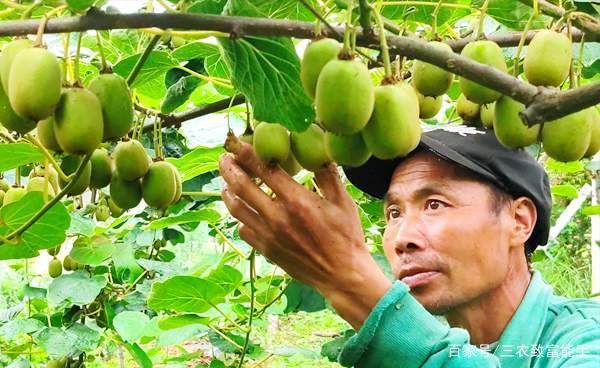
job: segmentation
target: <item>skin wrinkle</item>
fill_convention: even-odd
[[[394,171],[384,207],[388,213],[389,207],[402,209],[391,218],[386,216],[388,222],[383,240],[385,253],[396,275],[408,266],[418,266],[439,271],[438,275],[427,284],[413,288],[410,293],[432,314],[444,315],[451,326],[468,329],[473,344],[487,344],[497,341],[515,312],[527,289],[531,277],[523,250],[524,244],[533,229],[536,216],[534,204],[527,198],[512,199],[496,213],[492,193],[489,187],[483,183],[460,175],[461,170],[454,165],[439,160],[431,153],[419,152],[404,160]],[[441,201],[433,209],[433,201]]]

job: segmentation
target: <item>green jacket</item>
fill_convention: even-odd
[[[414,367],[433,368],[485,368],[490,367],[513,368],[529,367],[536,368],[600,368],[600,303],[585,299],[569,299],[554,295],[550,286],[546,284],[538,272],[534,272],[528,289],[519,307],[500,338],[496,349],[487,349],[469,344],[469,334],[465,329],[450,328],[424,309],[408,291],[408,287],[399,281],[385,294],[372,311],[359,331],[344,346],[338,358],[339,362],[345,367],[410,368]]]

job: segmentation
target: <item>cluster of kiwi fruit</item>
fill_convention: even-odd
[[[526,107],[508,96],[461,77],[459,80],[462,93],[456,104],[456,110],[468,125],[480,125],[493,130],[499,142],[505,146],[514,149],[525,147],[537,142],[541,142],[545,152],[553,159],[565,162],[578,160],[584,157],[592,157],[600,148],[600,111],[598,106],[588,108],[558,119],[529,127],[523,123],[520,114]],[[525,79],[534,86],[560,87],[569,74],[572,55],[572,43],[566,35],[552,30],[540,30],[533,38],[527,49],[523,65]],[[483,40],[470,43],[462,50],[462,55],[476,61],[493,67],[504,72],[508,70],[501,48],[492,41]]]
[[[355,60],[351,51],[344,49],[336,40],[324,38],[311,42],[306,48],[301,65],[301,80],[306,93],[314,100],[317,120],[302,132],[288,132],[282,125],[271,123],[262,123],[255,127],[253,138],[254,147],[258,156],[269,164],[281,164],[290,174],[301,167],[311,171],[317,171],[333,161],[343,166],[354,167],[362,165],[372,156],[382,159],[390,159],[407,155],[418,145],[421,134],[418,97],[412,86],[405,82],[393,79],[384,80],[379,87],[374,86],[367,65]]]
[[[86,89],[80,85],[64,85],[59,62],[55,55],[43,47],[36,47],[29,39],[18,39],[6,44],[0,56],[0,77],[2,84],[0,91],[0,123],[11,132],[26,134],[35,129],[40,143],[49,150],[62,154],[61,169],[67,175],[75,173],[85,155],[92,154],[91,158],[76,183],[72,184],[66,194],[74,196],[81,194],[88,188],[101,190],[110,184],[110,198],[99,204],[96,213],[97,218],[107,218],[109,211],[113,216],[138,205],[143,197],[148,205],[163,208],[179,200],[181,193],[181,178],[176,168],[171,164],[160,159],[152,161],[139,141],[125,138],[118,143],[111,156],[101,143],[122,138],[130,131],[134,117],[131,93],[125,80],[117,74],[103,73],[91,80]],[[14,186],[3,191],[4,204],[11,203],[20,199],[30,190],[46,191],[52,197],[68,184],[50,167],[48,171],[35,170],[26,188]]]

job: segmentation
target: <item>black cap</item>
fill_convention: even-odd
[[[527,242],[527,252],[532,252],[536,247],[547,243],[550,229],[550,217],[552,204],[548,177],[544,169],[529,153],[522,149],[515,150],[507,148],[498,142],[493,131],[461,125],[443,125],[436,129],[423,133],[418,149],[425,149],[444,159],[455,163],[467,169],[482,178],[491,182],[514,197],[526,196],[534,202],[537,209],[537,221],[530,238]],[[388,189],[394,169],[406,158],[400,158],[389,160],[382,160],[372,157],[363,165],[356,168],[343,167],[349,180],[357,187],[363,191],[377,198],[383,198]]]

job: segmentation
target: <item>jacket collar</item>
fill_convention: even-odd
[[[502,368],[517,368],[526,366],[530,366],[531,358],[531,349],[537,346],[545,321],[551,297],[553,293],[551,287],[545,283],[541,275],[538,271],[534,271],[530,283],[523,299],[509,323],[500,338],[498,346],[493,354],[499,358]]]

